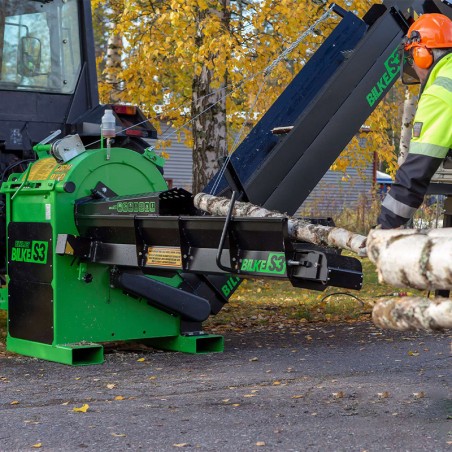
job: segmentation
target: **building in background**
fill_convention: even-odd
[[[386,193],[392,181],[389,175],[376,170],[377,165],[375,161],[366,168],[359,171],[353,168],[349,168],[346,175],[341,171],[335,171],[329,170],[321,180],[297,212],[301,212],[303,216],[335,216],[347,208],[354,208],[360,203],[368,201],[370,204],[377,188],[377,193]],[[173,138],[169,147],[164,150],[169,156],[164,168],[164,176],[168,183],[169,187],[179,187],[191,191],[193,166],[192,159],[192,151],[183,142],[179,142],[175,137],[174,129],[170,128],[166,125],[162,125],[162,139]],[[147,140],[153,147],[157,140]],[[365,146],[365,141],[360,141],[360,146]]]
[[[297,212],[303,216],[312,216],[333,217],[337,215],[347,208],[352,209],[358,206],[360,202],[371,203],[375,185],[374,165],[370,164],[368,167],[359,171],[353,168],[348,169],[346,175],[341,171],[337,171],[329,170],[319,182]]]
[[[175,133],[175,129],[163,123],[162,122],[161,127],[162,132],[161,139],[167,139],[171,140],[171,145],[163,150],[169,155],[164,167],[164,177],[168,184],[169,188],[175,187],[182,188],[191,192],[192,188],[193,172],[192,150],[186,146],[183,142],[179,142]],[[155,146],[158,140],[152,139],[146,140],[151,146]]]

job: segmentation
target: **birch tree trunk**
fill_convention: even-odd
[[[452,300],[448,299],[439,299],[433,300],[426,298],[408,297],[383,300],[379,300],[373,309],[372,316],[373,322],[378,326],[385,329],[390,329],[402,331],[411,330],[439,330],[448,328],[452,328]]]
[[[279,218],[283,217],[288,218],[288,229],[289,234],[293,239],[307,242],[319,245],[339,248],[349,250],[361,256],[366,256],[366,237],[358,234],[355,234],[342,228],[311,224],[303,220],[295,219],[281,213],[274,211],[270,211],[264,208],[249,203],[241,202],[234,203],[233,215],[237,217],[244,217],[267,218],[275,217]],[[230,204],[230,200],[227,198],[218,197],[202,193],[198,193],[194,198],[194,203],[195,207],[213,215],[226,216],[229,210]]]
[[[372,230],[369,234],[367,240],[367,251],[369,259],[376,265],[380,282],[389,284],[398,287],[411,287],[419,289],[436,290],[440,289],[447,290],[452,289],[452,228],[441,228],[428,231],[412,230],[398,230]]]
[[[106,82],[112,87],[109,96],[109,103],[115,103],[119,102],[121,89],[120,82],[118,78],[118,74],[121,70],[121,56],[123,48],[123,44],[122,37],[113,29],[108,39],[106,59]]]
[[[227,74],[223,76],[219,88],[213,90],[212,83],[216,75],[206,62],[201,69],[200,73],[194,75],[192,86],[192,99],[191,110],[193,141],[193,179],[192,190],[196,193],[203,189],[218,170],[218,159],[227,154],[226,124],[226,102],[224,88],[227,84]],[[229,28],[229,16],[227,12],[229,5],[229,0],[222,0],[222,22]],[[195,42],[198,48],[206,44],[207,38],[199,26]],[[198,12],[198,22],[203,21],[205,13]]]
[[[112,31],[112,26],[110,21],[108,12],[109,8],[109,4],[95,4],[97,5],[92,5],[93,9],[92,8],[93,28],[94,36],[95,56],[98,63],[98,73],[103,74],[106,66],[105,56],[107,51],[108,46],[107,43]]]
[[[407,86],[405,89],[405,99],[403,107],[402,123],[401,130],[401,134],[399,150],[398,162],[399,166],[404,162],[406,158],[409,151],[409,147],[412,133],[413,121],[415,114],[416,110],[417,100],[416,96],[412,96]]]

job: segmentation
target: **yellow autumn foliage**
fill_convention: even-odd
[[[92,0],[93,7],[103,7],[112,25],[111,32],[123,37],[122,69],[115,75],[121,82],[120,100],[140,106],[158,128],[161,120],[169,122],[177,129],[184,128],[183,139],[191,145],[191,130],[188,125],[192,108],[192,91],[194,77],[199,76],[203,69],[209,71],[211,89],[223,89],[222,96],[226,96],[227,127],[230,151],[237,133],[247,119],[245,133],[265,113],[339,21],[334,14],[314,30],[291,54],[276,65],[271,73],[264,77],[264,71],[297,37],[326,11],[327,6],[319,2],[294,0],[173,0],[169,1],[157,0],[111,0],[104,2]],[[366,122],[371,132],[356,136],[333,165],[333,169],[345,171],[349,167],[363,168],[373,161],[375,152],[391,174],[396,168],[395,148],[400,127],[400,108],[403,102],[400,88],[396,86]],[[342,0],[336,3],[362,17],[373,2],[364,0],[346,2]],[[100,79],[100,93],[103,100],[108,100],[111,87],[107,82],[110,69],[106,69]],[[360,139],[366,139],[366,147],[360,146]],[[178,137],[162,135],[163,140]],[[252,105],[255,110],[248,114]]]

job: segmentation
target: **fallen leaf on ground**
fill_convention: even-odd
[[[180,447],[178,448],[185,447],[189,446],[189,444],[187,443],[177,443],[172,445],[175,447]]]
[[[116,396],[115,399],[116,400],[124,400],[124,397],[119,395],[120,396]]]
[[[136,361],[139,362],[144,362],[145,360],[145,358],[140,358]]]
[[[265,446],[266,444],[266,443],[262,441],[258,441],[257,443],[256,441],[256,446]]]
[[[303,398],[305,396],[301,395],[295,395],[290,398],[295,399]]]
[[[387,398],[390,396],[389,392],[387,391],[382,392],[377,394],[380,399]]]
[[[17,401],[14,401],[10,402],[10,405],[16,405],[20,403],[20,402],[16,400]]]
[[[86,413],[88,411],[89,407],[89,405],[88,404],[84,404],[80,407],[74,407],[73,410],[75,412],[79,412]]]
[[[40,448],[42,447],[42,443],[37,443],[31,446],[33,448]]]
[[[413,393],[413,396],[418,399],[420,398],[424,398],[425,397],[425,393],[422,391],[418,392]]]
[[[108,384],[105,386],[109,389],[113,389],[117,386],[114,384]]]

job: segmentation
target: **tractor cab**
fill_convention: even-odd
[[[156,138],[156,131],[137,107],[99,105],[95,55],[90,0],[0,0],[0,94],[3,107],[0,111],[0,171],[4,172],[12,163],[35,158],[32,147],[59,129],[61,137],[78,133],[86,147],[99,140],[101,119],[106,108],[113,108],[118,132],[133,124],[142,124],[118,135],[115,144],[141,152],[149,145],[142,138]]]
[[[1,161],[3,169],[14,160],[33,158],[32,146],[59,128],[63,134],[68,133],[67,126],[83,113],[98,104],[97,85],[94,55],[82,50],[86,41],[92,39],[92,34],[89,29],[82,35],[83,12],[81,7],[82,3],[76,0],[35,1],[3,0],[0,4],[0,90],[3,107],[0,113],[0,139],[2,155]]]
[[[1,60],[0,89],[18,92],[25,91],[44,93],[71,94],[75,91],[82,65],[80,45],[79,26],[79,14],[77,1],[56,1],[48,2],[15,0],[17,1],[3,1],[0,13],[0,36]]]

